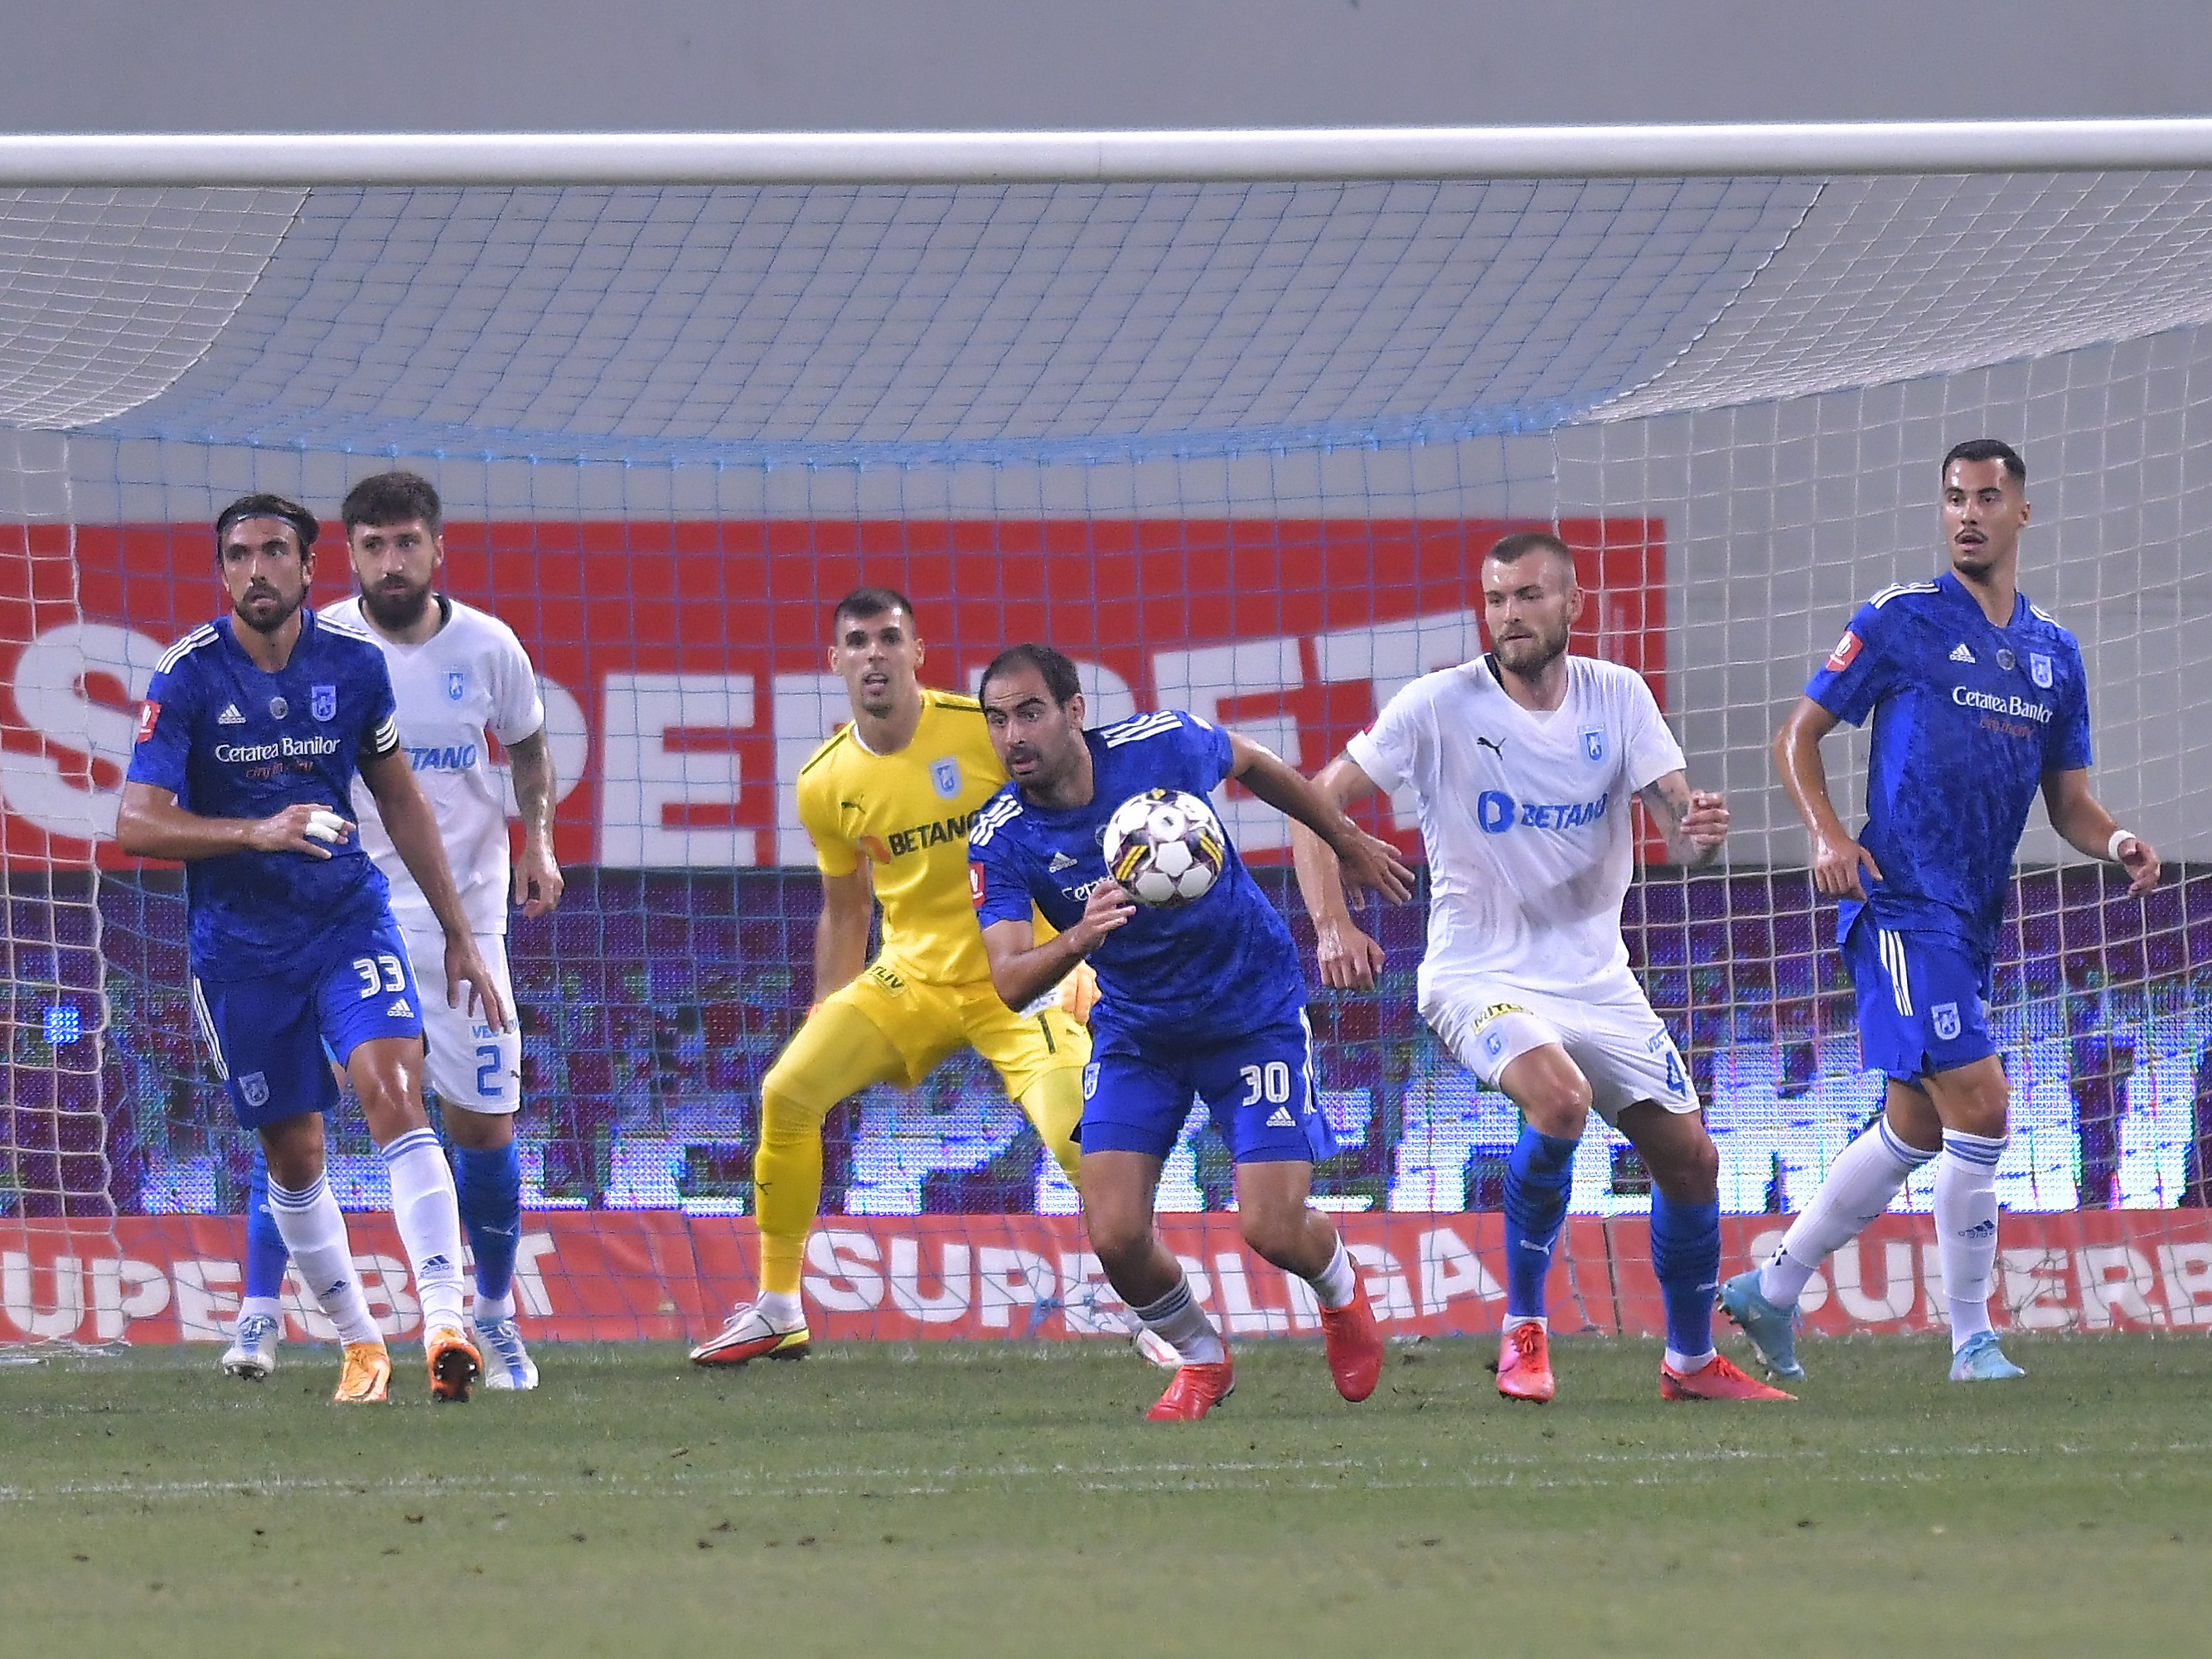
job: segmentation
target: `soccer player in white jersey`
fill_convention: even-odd
[[[1567,545],[1547,532],[1504,537],[1480,562],[1480,580],[1493,650],[1481,659],[1424,677],[1401,690],[1315,781],[1340,806],[1380,789],[1413,792],[1431,878],[1431,921],[1419,981],[1421,1014],[1460,1062],[1521,1108],[1525,1127],[1510,1160],[1504,1201],[1508,1297],[1497,1385],[1505,1396],[1542,1403],[1553,1396],[1544,1285],[1566,1207],[1575,1147],[1593,1108],[1635,1146],[1652,1176],[1651,1260],[1663,1301],[1668,1341],[1658,1382],[1662,1399],[1778,1400],[1790,1397],[1747,1376],[1716,1351],[1710,1336],[1720,1255],[1717,1154],[1681,1058],[1631,971],[1619,919],[1634,862],[1629,796],[1640,795],[1679,863],[1703,866],[1718,853],[1729,823],[1723,797],[1687,787],[1683,755],[1644,681],[1626,667],[1567,653],[1570,630],[1584,604]],[[1371,988],[1383,951],[1352,921],[1334,857],[1315,837],[1293,830],[1300,890],[1316,926],[1320,972],[1333,988]]]
[[[1863,1064],[1887,1075],[1883,1115],[1842,1152],[1769,1261],[1723,1286],[1722,1304],[1777,1376],[1800,1376],[1793,1321],[1802,1290],[1820,1262],[1887,1209],[1914,1170],[1936,1160],[1934,1205],[1938,1258],[1953,1343],[1952,1381],[2000,1381],[2024,1375],[2001,1351],[1987,1311],[1998,1232],[1995,1176],[2008,1137],[2009,1088],[1984,1008],[2014,854],[2039,791],[2054,830],[2077,851],[2120,865],[2137,895],[2151,890],[2160,870],[2154,848],[2120,826],[2089,791],[2090,731],[2086,672],[2074,636],[2017,591],[2018,541],[2031,516],[2023,460],[2002,441],[1978,438],[1954,446],[1940,467],[1942,516],[1950,567],[1933,580],[1891,586],[1861,607],[1774,739],[1775,763],[1811,835],[1814,886],[1838,902],[1838,943],[1853,981]],[[1837,724],[1872,720],[1865,827],[1854,840],[1831,801],[1819,744]]]
[[[384,654],[397,701],[400,749],[432,811],[477,948],[506,1007],[514,1006],[506,948],[510,847],[503,793],[488,737],[506,748],[525,838],[512,874],[512,897],[533,919],[557,905],[564,883],[551,846],[555,782],[535,672],[525,648],[507,624],[432,588],[442,560],[441,504],[434,486],[414,472],[388,471],[360,481],[340,508],[358,592],[325,611],[327,619],[368,636]],[[408,872],[365,786],[356,785],[352,798],[362,845],[391,884],[391,904],[416,972],[431,991],[423,1009],[428,1076],[453,1150],[460,1217],[475,1259],[472,1328],[485,1362],[484,1387],[501,1391],[535,1388],[539,1373],[517,1329],[512,1282],[520,1227],[520,1169],[513,1129],[520,1102],[520,1027],[501,1030],[446,999],[441,935],[427,898]],[[285,1256],[258,1188],[265,1175],[257,1163],[241,1313],[224,1368],[242,1377],[264,1376],[274,1365]]]

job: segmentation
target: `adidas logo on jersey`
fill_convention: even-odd
[[[1077,861],[1066,854],[1056,852],[1048,864],[1048,872],[1055,873],[1074,866]]]
[[[407,1019],[414,1018],[414,1010],[404,997],[397,999],[386,1010],[387,1018]]]
[[[1961,642],[1956,646],[1949,656],[1949,661],[1968,665],[1975,665],[1978,659],[1965,643]]]
[[[244,717],[234,703],[228,703],[217,717],[217,724],[224,726],[241,725],[245,723]]]
[[[1296,1123],[1285,1107],[1279,1107],[1266,1121],[1266,1126],[1271,1127],[1291,1128],[1296,1127]]]

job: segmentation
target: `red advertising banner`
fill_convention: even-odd
[[[822,1340],[1062,1339],[1121,1334],[1124,1315],[1073,1217],[825,1217],[810,1242],[803,1284],[812,1332]],[[756,1286],[757,1236],[750,1220],[651,1211],[536,1212],[526,1217],[515,1285],[521,1320],[532,1336],[557,1340],[677,1340],[705,1335]],[[226,1340],[239,1296],[241,1218],[122,1218],[113,1228],[25,1222],[0,1255],[0,1340],[165,1342]],[[2212,1212],[2095,1212],[2007,1216],[1999,1249],[1994,1312],[2000,1328],[2039,1331],[2212,1330]],[[1384,1329],[1392,1334],[1464,1335],[1495,1330],[1502,1309],[1502,1223],[1496,1214],[1385,1213],[1338,1218]],[[1822,1333],[1898,1333],[1939,1328],[1943,1308],[1933,1226],[1928,1217],[1887,1216],[1830,1261],[1802,1303],[1807,1328]],[[1553,1329],[1656,1337],[1663,1326],[1643,1219],[1571,1218],[1556,1255],[1551,1297]],[[1232,1338],[1317,1334],[1319,1319],[1309,1289],[1243,1248],[1233,1214],[1163,1216],[1162,1234],[1185,1264],[1199,1298]],[[420,1338],[420,1313],[387,1216],[351,1218],[356,1262],[373,1308],[392,1339]],[[1780,1237],[1777,1217],[1724,1218],[1724,1274],[1752,1264]],[[331,1337],[295,1276],[286,1287],[289,1338]]]
[[[797,769],[848,712],[842,684],[825,673],[829,605],[863,582],[899,588],[915,604],[928,684],[972,688],[980,668],[1006,642],[1054,642],[1087,669],[1098,723],[1148,707],[1185,707],[1243,729],[1310,771],[1323,764],[1400,684],[1483,649],[1475,564],[1499,535],[1528,524],[1496,520],[1085,520],[555,521],[448,525],[441,586],[514,626],[547,682],[548,729],[562,788],[556,827],[563,862],[635,867],[811,864],[791,804]],[[137,702],[163,649],[226,606],[204,525],[0,527],[0,854],[12,861],[84,864],[94,837],[111,829]],[[1575,646],[1643,670],[1665,706],[1664,527],[1656,520],[1583,519],[1560,524],[1589,593]],[[312,593],[327,604],[353,590],[333,526]],[[1264,856],[1286,844],[1278,815],[1258,812],[1232,828],[1247,851]],[[1394,826],[1410,848],[1411,818]]]

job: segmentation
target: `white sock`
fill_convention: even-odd
[[[1689,1356],[1668,1347],[1663,1352],[1663,1364],[1680,1376],[1687,1376],[1701,1370],[1711,1364],[1717,1356],[1717,1350],[1710,1347],[1701,1355]]]
[[[1912,1172],[1937,1155],[1907,1145],[1881,1116],[1835,1159],[1810,1204],[1792,1223],[1781,1245],[1759,1271],[1759,1294],[1769,1303],[1785,1310],[1795,1308],[1806,1285],[1823,1261],[1886,1211]]]
[[[516,1310],[514,1297],[511,1291],[507,1296],[498,1298],[487,1298],[479,1294],[475,1299],[471,1311],[472,1320],[489,1323],[514,1319]]]
[[[434,1132],[427,1127],[404,1133],[380,1149],[390,1178],[392,1212],[421,1303],[425,1333],[441,1326],[461,1327],[463,1310],[462,1236],[453,1175]]]
[[[274,1297],[247,1297],[241,1299],[238,1312],[239,1322],[258,1316],[273,1319],[281,1322],[283,1316],[281,1299]]]
[[[1938,1237],[1938,1254],[1954,1353],[1972,1338],[1991,1329],[1988,1304],[1996,1248],[1998,1208],[1995,1191],[1995,1173],[2008,1137],[1987,1138],[1947,1129],[1935,1184],[1934,1214]]]
[[[1224,1342],[1191,1292],[1187,1275],[1165,1296],[1149,1304],[1131,1309],[1142,1323],[1174,1348],[1185,1364],[1221,1364],[1228,1358]]]
[[[272,1177],[268,1185],[269,1208],[292,1260],[318,1307],[333,1323],[343,1343],[382,1342],[382,1336],[369,1311],[354,1267],[344,1217],[328,1186],[326,1176],[319,1176],[310,1187],[298,1193],[281,1188]]]
[[[1332,1258],[1327,1266],[1307,1281],[1314,1290],[1322,1309],[1336,1311],[1349,1305],[1356,1295],[1358,1284],[1356,1270],[1340,1236],[1336,1241]]]
[[[805,1317],[801,1298],[798,1294],[761,1291],[755,1298],[754,1304],[772,1323],[780,1328],[796,1326],[804,1322]]]
[[[1509,1334],[1513,1330],[1523,1325],[1533,1325],[1547,1332],[1548,1325],[1547,1317],[1544,1316],[1519,1316],[1507,1315],[1501,1324],[1501,1334]]]

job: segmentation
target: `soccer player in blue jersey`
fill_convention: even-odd
[[[1935,1223],[1953,1347],[1952,1381],[2003,1380],[2024,1374],[2001,1352],[1987,1310],[1998,1230],[1994,1176],[2007,1142],[2009,1090],[1984,1008],[2011,867],[2033,798],[2040,791],[2053,829],[2079,851],[2122,866],[2136,894],[2149,892],[2160,872],[2155,849],[2117,823],[2089,789],[2090,731],[2086,673],[2075,637],[2017,591],[2018,538],[2030,520],[2024,462],[2006,443],[1984,438],[1954,446],[1941,465],[1941,512],[1950,568],[1934,580],[1891,586],[1862,606],[1776,737],[1772,752],[1786,787],[1810,832],[1816,889],[1839,902],[1838,941],[1854,984],[1863,1062],[1887,1077],[1883,1115],[1841,1154],[1768,1263],[1725,1283],[1720,1302],[1776,1375],[1799,1376],[1793,1317],[1801,1292],[1822,1261],[1886,1210],[1912,1171],[1936,1159]],[[1838,723],[1872,718],[1865,827],[1854,840],[1831,801],[1819,744]]]
[[[993,744],[1011,781],[976,813],[969,830],[971,890],[994,986],[1009,1006],[1025,1006],[1088,958],[1100,985],[1079,1133],[1085,1231],[1109,1281],[1145,1327],[1176,1350],[1183,1363],[1148,1416],[1154,1420],[1202,1419],[1233,1387],[1229,1351],[1152,1226],[1156,1183],[1196,1095],[1204,1100],[1235,1161],[1240,1226],[1255,1254],[1311,1285],[1318,1301],[1331,1379],[1346,1401],[1366,1399],[1378,1377],[1382,1351],[1372,1310],[1334,1224],[1306,1204],[1313,1164],[1336,1149],[1316,1097],[1304,981],[1288,928],[1229,847],[1223,873],[1204,895],[1181,908],[1139,910],[1107,873],[1101,844],[1107,819],[1127,799],[1158,787],[1206,797],[1230,776],[1312,830],[1335,848],[1352,884],[1402,900],[1412,878],[1394,852],[1323,800],[1293,769],[1258,744],[1188,714],[1163,710],[1088,732],[1075,666],[1051,647],[1025,643],[1003,651],[986,670],[978,690]],[[1060,932],[1038,945],[1031,906]]]
[[[508,1018],[475,945],[428,808],[400,750],[392,689],[382,654],[367,636],[324,620],[306,605],[317,523],[301,506],[273,495],[252,495],[232,502],[216,520],[216,567],[233,611],[185,635],[161,659],[149,686],[118,811],[116,839],[129,854],[185,861],[192,1003],[240,1126],[258,1133],[269,1164],[269,1200],[287,1248],[345,1347],[337,1401],[356,1404],[386,1398],[390,1358],[355,1273],[344,1218],[325,1180],[323,1115],[339,1098],[324,1047],[344,1066],[390,1176],[394,1216],[421,1299],[432,1397],[467,1400],[482,1360],[463,1330],[460,1231],[453,1180],[421,1103],[422,1002],[381,876],[345,816],[355,775],[372,790],[387,830],[444,930],[446,981],[502,1031]]]

